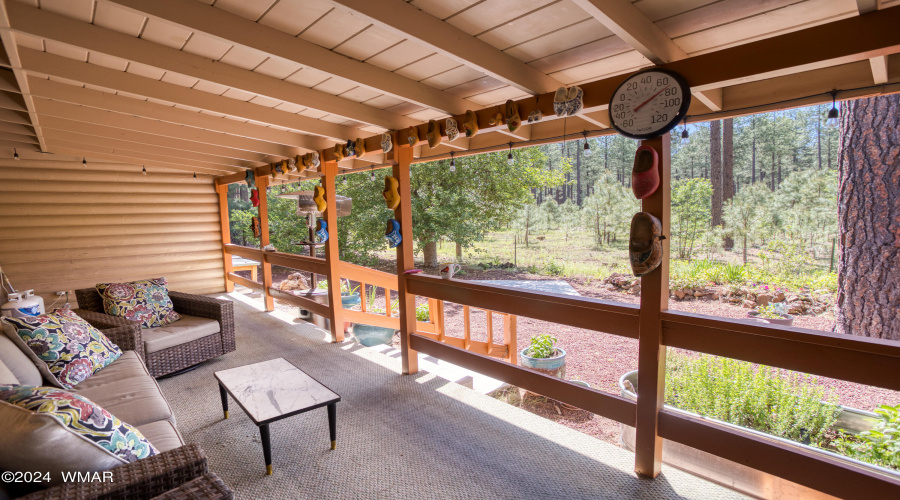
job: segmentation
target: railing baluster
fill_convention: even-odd
[[[487,355],[491,355],[493,348],[493,312],[489,310],[485,310],[486,316],[487,331],[486,352]]]
[[[366,285],[364,282],[360,282],[360,289],[361,297],[360,308],[362,312],[367,312],[367,302]]]
[[[463,306],[464,318],[464,349],[469,350],[471,341],[470,336],[470,310],[469,306]]]
[[[387,288],[384,288],[385,310],[385,315],[390,318],[392,315],[390,296],[391,296],[391,290]]]

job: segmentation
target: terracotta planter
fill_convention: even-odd
[[[527,347],[520,352],[520,365],[525,367],[530,368],[554,377],[565,379],[565,362],[566,352],[563,348],[556,347],[556,355],[549,358],[533,358],[526,353],[531,349]]]

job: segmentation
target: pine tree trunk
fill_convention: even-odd
[[[461,243],[457,242],[455,243],[456,255],[457,260],[461,261],[462,259],[462,247]]]
[[[815,117],[817,128],[816,126],[817,147],[818,165],[818,169],[821,170],[822,168],[822,152],[821,129],[821,120],[818,115]]]
[[[717,120],[710,122],[710,179],[712,187],[711,218],[711,223],[712,227],[716,227],[721,226],[722,222],[723,198],[722,185],[723,187],[722,177],[721,122]]]
[[[900,147],[897,124],[900,120],[900,94],[844,102],[841,112],[841,132],[838,166],[839,170],[838,211],[840,241],[838,266],[839,286],[835,311],[835,332],[900,341],[900,223],[900,157],[896,154]]]
[[[751,149],[752,153],[751,166],[751,184],[755,183],[757,178],[756,171],[756,145],[755,122],[756,119],[755,116],[751,118],[751,128],[752,140]]]
[[[722,173],[722,194],[723,204],[732,199],[735,193],[734,178],[733,172],[734,170],[733,125],[733,118],[728,118],[723,121],[723,150]],[[724,241],[724,248],[727,250],[732,250],[734,246],[734,241],[732,237],[726,237]]]
[[[424,264],[425,267],[438,267],[437,248],[436,242],[432,241],[426,243],[423,248]]]
[[[582,144],[581,147],[576,147],[576,187],[575,202],[578,206],[582,206],[582,189],[581,162],[583,146]],[[581,144],[580,140],[577,144],[577,146]]]

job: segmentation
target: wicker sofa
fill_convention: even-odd
[[[76,312],[90,322],[100,322],[111,328],[121,328],[133,332],[135,346],[131,346],[145,361],[150,372],[155,378],[177,372],[232,351],[236,350],[233,306],[232,302],[198,295],[170,291],[169,296],[173,302],[175,311],[181,315],[182,319],[164,327],[143,329],[137,324],[122,318],[105,315],[100,293],[94,287],[74,291],[79,308]]]
[[[77,385],[70,391],[87,398],[138,429],[161,453],[110,469],[112,480],[61,483],[45,489],[30,484],[0,483],[0,498],[53,499],[121,499],[137,500],[158,498],[175,499],[232,499],[234,494],[217,476],[208,470],[206,458],[198,444],[185,444],[176,426],[174,416],[158,385],[143,362],[141,332],[135,324],[103,314],[84,310],[74,310],[77,314],[103,332],[123,352],[117,360]],[[0,332],[0,373],[5,373],[3,383],[17,385],[49,385],[29,358],[12,342]],[[14,450],[0,450],[0,453],[22,453]]]

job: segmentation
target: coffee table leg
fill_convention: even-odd
[[[225,388],[220,383],[219,387],[223,410],[225,419],[229,419],[228,405],[227,392]]]
[[[331,448],[332,450],[336,449],[336,402],[327,406],[329,425],[330,436],[331,442]]]
[[[270,437],[268,424],[264,424],[259,426],[264,455],[266,466],[266,475],[272,475],[273,471],[271,453]]]

